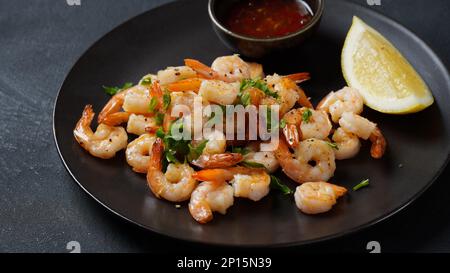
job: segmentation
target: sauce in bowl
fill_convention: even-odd
[[[226,26],[232,31],[241,35],[256,38],[273,38],[285,36],[298,31],[305,27],[311,20],[313,15],[305,2],[297,0],[241,0],[232,6],[226,19]]]

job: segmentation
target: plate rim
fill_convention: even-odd
[[[207,242],[187,236],[178,236],[137,222],[122,214],[115,209],[111,208],[103,201],[98,198],[92,193],[88,191],[72,172],[65,160],[61,152],[58,142],[56,128],[56,109],[63,89],[66,83],[68,78],[83,57],[94,47],[114,31],[122,27],[137,18],[171,5],[178,5],[182,2],[187,2],[193,0],[179,0],[159,5],[136,15],[118,24],[97,39],[78,56],[60,85],[53,105],[52,118],[52,123],[53,139],[59,156],[66,170],[79,187],[99,204],[120,218],[139,227],[164,237],[201,245],[208,246],[247,248],[279,248],[311,245],[321,243],[339,238],[343,238],[376,225],[384,221],[402,211],[412,203],[422,196],[436,181],[441,175],[448,165],[450,161],[450,144],[447,150],[447,157],[439,169],[432,178],[428,181],[424,187],[400,206],[386,213],[379,217],[350,229],[337,233],[313,239],[296,241],[266,244],[252,243],[240,244],[213,242]],[[449,71],[439,56],[434,52],[430,46],[411,30],[401,24],[397,21],[377,11],[368,8],[360,4],[343,0],[341,4],[348,5],[364,10],[372,15],[377,19],[389,23],[414,40],[421,48],[427,52],[438,66],[439,70],[445,71],[445,77],[447,80],[447,90],[450,90],[450,76]],[[442,119],[447,124],[446,128],[450,128],[450,120]]]

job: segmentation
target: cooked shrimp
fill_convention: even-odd
[[[256,169],[241,167],[231,167],[233,168],[219,169],[209,169],[200,171],[194,174],[194,178],[201,181],[212,181],[219,182],[230,181],[234,189],[234,193],[235,197],[243,197],[254,201],[258,201],[268,194],[270,190],[270,176],[262,169]]]
[[[279,96],[277,101],[280,105],[280,115],[282,116],[291,109],[292,109],[297,102],[301,105],[310,108],[314,108],[306,95],[302,89],[291,79],[274,74],[274,75],[265,77],[265,80],[269,88],[276,92]],[[267,100],[269,101],[274,98],[268,97],[264,102]],[[269,103],[261,103],[264,104],[270,105],[274,103]]]
[[[314,139],[308,139],[301,142],[294,150],[294,155],[290,151],[288,145],[284,139],[280,138],[279,144],[275,154],[285,174],[298,183],[303,183],[309,181],[326,181],[332,177],[336,168],[335,159],[335,155],[333,150],[328,143],[322,140]]]
[[[95,114],[92,109],[92,105],[87,105],[84,109],[83,113],[74,130],[74,137],[80,145],[92,155],[100,158],[107,159],[114,157],[117,152],[123,149],[127,146],[128,137],[126,131],[121,127],[114,127],[103,124],[100,124],[97,128],[95,134],[90,127]]]
[[[234,179],[230,181],[234,189],[234,193],[235,197],[240,197],[247,198],[254,201],[260,201],[263,197],[267,196],[270,191],[270,176],[266,172],[262,171],[255,174],[238,174],[240,173],[235,174]]]
[[[359,92],[355,89],[349,87],[345,87],[337,92],[332,92],[328,95],[321,101],[317,107],[317,109],[323,110],[327,112],[331,115],[333,122],[338,123],[339,120],[344,112],[350,112],[356,114],[360,114],[363,110],[363,99]]]
[[[214,130],[210,132],[204,132],[203,136],[205,140],[208,140],[204,149],[203,150],[202,154],[208,155],[213,154],[218,154],[225,153],[226,149],[226,138],[224,133],[218,130]]]
[[[176,92],[191,91],[198,92],[202,83],[203,79],[197,78],[188,78],[190,79],[186,79],[172,83],[171,83],[167,85],[167,89],[172,92]]]
[[[147,82],[153,83],[153,82],[158,80],[156,75],[152,74],[148,74],[144,76],[143,76],[139,82],[138,84],[140,85],[147,84]]]
[[[332,125],[328,117],[328,114],[323,111],[310,109],[305,107],[298,109],[294,109],[290,111],[283,116],[283,120],[285,121],[287,126],[283,129],[283,133],[284,133],[289,144],[293,147],[298,146],[299,140],[303,140],[312,138],[321,139],[326,139],[330,133],[332,128]],[[308,115],[306,115],[307,120],[304,117],[306,110]]]
[[[186,79],[193,78],[197,76],[197,73],[191,68],[187,66],[179,66],[177,67],[168,67],[164,70],[160,70],[157,74],[157,78],[161,85],[165,85],[180,81]]]
[[[132,88],[124,90],[118,93],[111,97],[111,98],[101,111],[98,116],[98,123],[104,123],[107,116],[116,113],[120,111],[124,103],[125,96],[128,94],[129,90],[132,90],[133,86]]]
[[[117,112],[108,115],[104,117],[101,123],[111,126],[117,126],[121,124],[126,123],[128,122],[130,117],[130,113],[124,112]]]
[[[165,173],[162,172],[162,164],[161,159],[164,149],[161,138],[157,138],[152,147],[152,151],[148,167],[147,178],[148,185],[157,198],[163,198],[169,201],[176,202],[181,202],[189,199],[193,190],[197,187],[197,181],[191,176],[194,174],[194,170],[187,164],[169,164]]]
[[[344,114],[343,112],[341,119],[339,120],[339,124],[343,130],[347,132],[352,133],[365,140],[367,140],[375,129],[377,125],[374,123],[356,114],[349,112],[345,112]]]
[[[372,143],[371,150],[371,156],[377,159],[381,158],[384,154],[387,146],[387,142],[383,135],[381,131],[376,124],[358,115],[349,112],[345,112],[339,121],[339,123],[342,129],[347,132],[352,133],[365,140],[369,139]]]
[[[204,80],[201,85],[199,90],[199,94],[206,100],[211,103],[223,105],[232,105],[236,100],[239,92],[240,84],[239,82],[233,83],[229,83],[217,80]]]
[[[153,127],[151,128],[156,127],[156,122],[154,117],[147,116],[143,115],[131,114],[129,117],[126,129],[128,133],[137,135],[141,135],[146,133],[146,128]]]
[[[229,184],[222,182],[203,182],[198,185],[196,189],[192,192],[189,204],[189,209],[190,213],[195,220],[200,223],[205,224],[213,219],[213,212],[216,211],[222,214],[226,214],[227,209],[234,204],[233,188]]]
[[[297,83],[298,84],[302,82],[306,81],[310,79],[310,74],[307,72],[301,72],[299,73],[298,73],[286,75],[284,77],[288,78],[293,81]]]
[[[151,97],[150,90],[151,86],[143,85],[137,85],[130,88],[124,95],[122,105],[121,105],[126,112],[138,114],[147,114],[149,111],[149,105],[151,101]]]
[[[198,167],[203,169],[224,168],[231,167],[236,165],[243,160],[243,158],[242,154],[238,153],[223,153],[219,154],[203,154],[197,159],[191,162],[194,165]]]
[[[243,160],[243,156],[238,153],[226,153],[226,141],[224,133],[218,130],[214,130],[203,134],[204,139],[208,141],[205,146],[199,158],[191,162],[194,165],[202,169],[207,168],[207,169],[214,168],[222,168],[231,167],[236,165]],[[198,141],[194,141],[191,143],[195,146],[200,142]]]
[[[235,79],[226,77],[226,76],[214,70],[213,69],[197,60],[193,59],[185,59],[185,65],[190,67],[197,72],[200,77],[211,80],[218,80],[231,83],[231,82],[235,82]]]
[[[150,154],[151,148],[156,138],[148,134],[144,134],[139,137],[133,141],[128,144],[126,151],[126,160],[129,165],[133,168],[133,171],[140,173],[145,173],[148,171],[148,167],[150,158]]]
[[[323,213],[328,211],[335,205],[338,198],[342,196],[347,192],[346,188],[324,182],[307,182],[297,187],[296,191],[294,195],[295,201],[297,206],[303,213],[308,214],[318,214]]]
[[[376,159],[380,159],[384,154],[386,150],[387,144],[387,142],[380,129],[377,127],[372,133],[369,138],[372,143],[371,150],[371,156]]]
[[[216,58],[212,64],[211,69],[215,71],[222,76],[231,81],[240,81],[244,79],[247,79],[251,77],[251,67],[238,56],[240,55],[232,55],[230,56],[224,56]]]
[[[249,67],[250,74],[250,78],[253,79],[263,79],[265,76],[262,65],[257,63],[247,63]]]
[[[273,173],[278,169],[280,165],[276,157],[275,158],[275,153],[271,151],[260,151],[260,143],[257,143],[257,145],[250,145],[246,148],[250,150],[249,151],[248,153],[244,155],[244,161],[252,162],[257,163],[264,165],[264,166],[269,173]]]
[[[361,144],[359,138],[355,135],[351,133],[345,132],[342,128],[338,128],[334,133],[331,139],[336,143],[337,147],[334,151],[335,153],[336,159],[341,160],[352,158],[357,155],[360,150]]]

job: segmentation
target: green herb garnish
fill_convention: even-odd
[[[169,150],[165,150],[165,157],[168,163],[179,163],[179,160],[175,157],[176,151],[175,151],[168,149]]]
[[[367,180],[364,180],[360,183],[357,185],[353,187],[353,191],[356,191],[364,187],[370,186],[368,185],[370,184],[369,181],[370,183],[369,179],[365,179]]]
[[[286,125],[287,125],[285,120],[283,119],[281,119],[279,125],[280,125],[280,129],[281,127],[282,129],[286,127]]]
[[[251,151],[247,148],[243,147],[234,147],[233,145],[231,152],[234,153],[238,153],[244,155],[248,154]]]
[[[148,111],[151,113],[154,113],[156,109],[156,107],[158,104],[158,100],[154,97],[153,96],[150,102],[148,107]]]
[[[171,103],[171,97],[168,91],[165,91],[163,95],[163,110],[166,111],[170,105]]]
[[[161,126],[163,123],[165,115],[162,113],[157,113],[155,117],[155,122],[157,126]]]
[[[251,100],[250,93],[248,92],[244,92],[240,98],[241,102],[241,104],[245,107],[251,104]]]
[[[336,150],[339,150],[339,148],[337,144],[337,143],[328,142],[327,140],[327,144],[332,148]]]
[[[293,194],[293,191],[287,186],[281,183],[281,181],[276,177],[272,175],[270,176],[271,180],[270,183],[270,187],[273,189],[279,190],[284,194],[286,195]]]
[[[187,157],[188,161],[192,161],[197,159],[200,157],[208,142],[208,140],[205,140],[196,146],[195,147],[190,144],[188,144],[189,149],[189,153]]]
[[[152,84],[152,80],[151,77],[147,77],[147,78],[142,79],[140,83],[142,85],[150,85]]]
[[[133,86],[133,83],[129,82],[127,82],[121,87],[114,87],[102,86],[104,90],[105,93],[112,96],[116,94],[125,89],[127,89]]]
[[[259,89],[264,92],[267,96],[272,96],[270,97],[278,98],[278,94],[277,93],[270,90],[268,86],[263,80],[257,79],[245,79],[241,82],[240,89],[240,94],[241,94],[247,89],[253,87]]]
[[[302,113],[302,121],[306,123],[309,123],[310,119],[312,115],[312,111],[308,108]]]
[[[242,161],[240,164],[245,167],[252,168],[265,168],[265,165],[260,163],[248,161]]]

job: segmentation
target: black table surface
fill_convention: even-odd
[[[71,0],[17,1],[0,0],[0,230],[0,252],[66,252],[67,242],[76,241],[80,243],[82,252],[153,252],[188,251],[195,254],[201,251],[217,251],[222,249],[179,241],[147,231],[126,222],[99,205],[74,183],[60,160],[53,140],[52,123],[53,104],[60,86],[71,67],[87,48],[103,35],[131,17],[170,1],[166,0],[81,0],[81,6],[69,6]],[[307,247],[282,249],[281,251],[298,253],[328,251],[367,252],[366,246],[369,241],[380,242],[382,252],[450,252],[450,204],[448,200],[450,189],[450,168],[448,167],[432,187],[414,203],[393,217],[375,226],[358,233],[339,239]],[[450,37],[449,28],[450,0],[380,0],[380,6],[370,6],[371,0],[352,0],[389,16],[412,30],[432,48],[448,67],[450,59]]]

